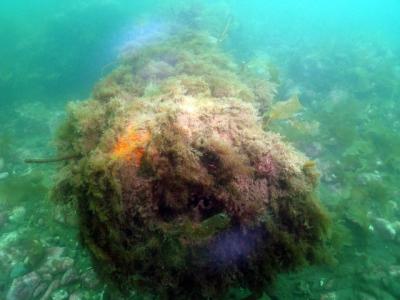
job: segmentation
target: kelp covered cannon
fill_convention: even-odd
[[[187,32],[142,49],[132,49],[125,52],[118,67],[96,86],[91,99],[70,104],[66,121],[60,130],[57,140],[60,156],[74,155],[60,168],[52,196],[59,201],[76,205],[78,211],[82,241],[92,254],[100,272],[123,289],[139,289],[158,294],[161,298],[184,299],[220,298],[232,287],[244,287],[257,294],[269,283],[278,272],[290,270],[307,262],[315,262],[320,256],[328,221],[313,194],[318,178],[314,164],[284,141],[278,134],[263,130],[258,110],[268,110],[275,93],[275,85],[266,80],[266,74],[252,71],[236,64],[218,49],[217,43],[208,34]]]

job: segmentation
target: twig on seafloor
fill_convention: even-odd
[[[27,163],[32,163],[37,164],[48,163],[59,162],[73,159],[77,159],[81,157],[81,155],[75,154],[71,155],[68,155],[66,156],[47,158],[35,159],[25,159],[24,162]]]
[[[227,20],[224,29],[221,33],[218,39],[218,42],[221,42],[225,40],[228,34],[228,32],[231,26],[233,19],[233,17],[230,13],[227,17]]]

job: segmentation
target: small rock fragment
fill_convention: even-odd
[[[93,270],[86,271],[88,272],[83,273],[81,278],[84,285],[88,288],[95,288],[99,283],[99,281],[96,274]]]
[[[82,298],[80,294],[76,292],[72,294],[71,294],[68,300],[82,300]]]
[[[47,289],[48,288],[48,284],[44,282],[40,284],[35,290],[33,294],[33,298],[36,298],[43,294]]]
[[[391,265],[389,269],[389,273],[391,276],[399,278],[400,276],[400,265]]]
[[[72,269],[68,269],[63,275],[61,279],[60,283],[62,286],[70,284],[78,280],[79,279],[79,275],[78,274],[75,270],[74,268],[70,268]]]
[[[397,231],[395,232],[399,232],[400,230],[400,221],[396,221],[392,223],[393,228]]]
[[[17,206],[19,207],[14,208],[11,213],[9,217],[9,220],[14,223],[19,223],[24,220],[25,214],[26,216],[26,211],[25,207],[21,206]]]
[[[54,274],[64,272],[73,266],[74,262],[73,258],[67,257],[48,257],[44,264],[37,271],[41,274],[49,273]]]
[[[53,279],[53,276],[49,273],[43,273],[45,274],[41,274],[43,280],[49,282]]]
[[[27,269],[25,265],[26,264],[20,263],[16,263],[12,268],[10,274],[11,279],[16,279],[14,278],[20,277],[26,274],[28,270]]]
[[[55,280],[50,284],[45,293],[40,300],[45,300],[49,299],[53,291],[57,289],[59,286],[59,280],[57,279]]]
[[[338,299],[337,295],[335,294],[337,293],[331,292],[327,292],[329,293],[322,294],[320,298],[320,300],[334,300]]]
[[[7,178],[9,175],[9,173],[7,172],[1,172],[0,175],[0,180]]]
[[[49,257],[61,257],[65,251],[65,248],[61,247],[51,247],[46,250],[48,258]]]
[[[5,212],[0,212],[0,229],[7,223],[8,219],[8,217]]]
[[[52,294],[51,299],[54,300],[64,300],[68,299],[68,295],[69,296],[67,291],[63,289],[61,289],[56,291]]]
[[[57,207],[56,205],[53,211],[53,216],[55,220],[61,224],[66,225],[73,227],[76,227],[78,224],[78,218],[76,212],[73,210],[69,210],[62,206],[58,205]]]
[[[14,279],[5,299],[8,300],[26,300],[30,299],[38,285],[40,284],[40,279],[39,275],[35,272],[31,272],[21,277]]]
[[[387,220],[383,218],[374,218],[373,221],[373,227],[376,232],[385,239],[392,240],[396,237],[396,231],[394,226]]]

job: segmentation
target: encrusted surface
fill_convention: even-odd
[[[245,287],[257,294],[278,273],[318,259],[327,223],[327,218],[312,195],[318,179],[313,163],[282,140],[278,134],[263,131],[258,115],[258,109],[267,110],[275,92],[275,85],[254,74],[242,73],[241,68],[224,55],[206,34],[188,33],[140,51],[126,52],[119,67],[97,85],[91,100],[70,104],[68,117],[60,132],[58,140],[60,153],[77,153],[83,155],[81,159],[69,162],[60,170],[53,196],[64,202],[76,202],[79,211],[82,242],[90,249],[102,272],[124,289],[138,288],[157,293],[162,297],[188,299],[220,297],[231,287]]]

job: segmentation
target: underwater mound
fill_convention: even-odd
[[[313,194],[318,178],[314,164],[288,144],[276,133],[263,130],[259,110],[268,111],[277,87],[258,72],[246,71],[219,50],[217,42],[205,33],[188,32],[142,49],[127,49],[116,69],[96,86],[91,99],[70,104],[67,118],[57,138],[60,155],[72,157],[60,169],[52,197],[61,202],[75,205],[78,211],[82,241],[92,254],[100,273],[123,290],[137,289],[155,294],[164,299],[189,299],[222,298],[231,287],[244,287],[258,295],[272,280],[277,273],[293,269],[308,262],[315,262],[320,256],[328,221]]]

